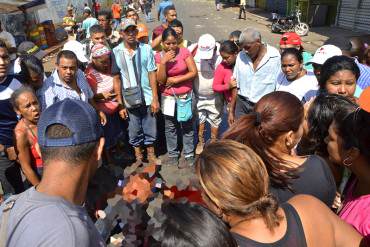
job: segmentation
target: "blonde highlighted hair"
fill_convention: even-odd
[[[273,196],[269,194],[269,177],[262,159],[250,148],[243,144],[230,140],[223,140],[209,144],[196,161],[196,166],[197,174],[201,185],[204,191],[211,201],[226,215],[237,215],[246,219],[246,220],[255,218],[262,217],[270,230],[279,225],[281,218],[277,213],[278,207],[277,201]]]

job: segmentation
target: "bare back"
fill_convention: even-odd
[[[288,203],[292,205],[296,210],[302,223],[308,247],[325,246],[329,247],[332,246],[344,247],[359,246],[362,238],[360,234],[356,231],[348,224],[342,220],[330,210],[327,206],[317,199],[311,196],[305,195],[298,195],[289,200]]]

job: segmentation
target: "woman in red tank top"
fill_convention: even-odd
[[[19,162],[23,172],[30,183],[34,186],[39,184],[42,173],[43,164],[39,153],[36,148],[37,138],[37,125],[40,115],[40,109],[38,101],[33,89],[27,86],[23,86],[12,94],[11,101],[16,112],[21,118],[14,131],[16,147]]]

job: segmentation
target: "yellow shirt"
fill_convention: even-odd
[[[65,16],[63,19],[63,23],[69,26],[74,26],[76,23],[75,17],[74,16],[70,17],[72,16]]]

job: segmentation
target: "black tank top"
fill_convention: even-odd
[[[287,221],[287,228],[286,232],[283,237],[279,240],[275,242],[271,243],[261,243],[248,238],[242,236],[236,233],[232,232],[233,237],[237,242],[239,247],[264,247],[268,246],[279,247],[284,247],[288,246],[295,247],[305,247],[307,246],[304,232],[302,224],[298,214],[294,208],[290,204],[286,203],[281,205],[285,213]]]

